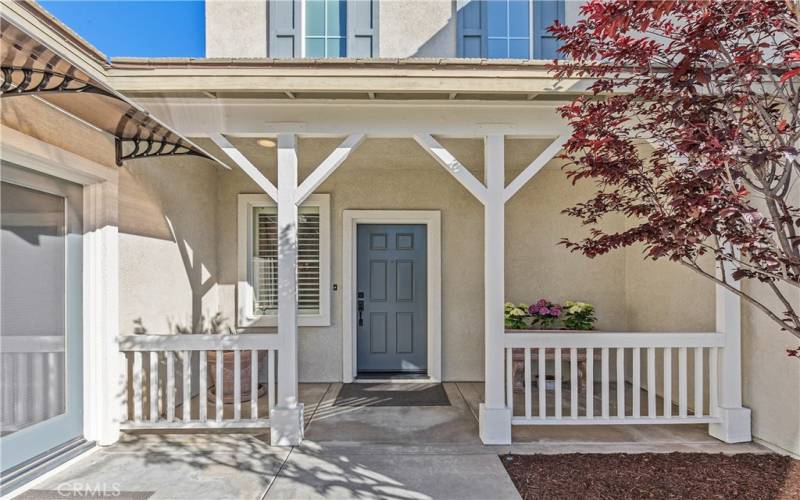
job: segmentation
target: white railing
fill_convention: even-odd
[[[118,346],[126,359],[126,393],[122,429],[213,428],[238,428],[269,427],[269,415],[275,403],[277,336],[273,334],[199,335],[131,335],[120,337]]]
[[[561,332],[525,333],[507,332],[505,336],[506,364],[506,401],[512,412],[512,424],[521,425],[710,423],[717,422],[718,388],[717,374],[719,353],[724,335],[715,333],[608,333],[602,332],[568,333]],[[677,407],[673,405],[674,379],[677,391]],[[599,382],[595,376],[595,366],[599,363]],[[690,413],[690,388],[693,394]],[[677,351],[677,362],[673,357],[673,351]],[[566,365],[567,381],[565,375],[562,365]]]

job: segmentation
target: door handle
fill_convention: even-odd
[[[365,305],[365,301],[360,299],[358,300],[357,301],[357,311],[358,315],[357,318],[358,322],[358,326],[363,326],[363,313]],[[358,294],[361,295],[361,293]]]

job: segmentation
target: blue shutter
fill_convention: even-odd
[[[347,5],[347,27],[348,33],[347,56],[355,58],[365,58],[378,57],[378,20],[379,0],[348,0]]]
[[[457,53],[458,57],[469,58],[478,58],[485,57],[486,51],[486,5],[484,0],[464,0],[458,3],[459,7],[457,14]]]
[[[300,0],[269,0],[269,56],[275,58],[301,58],[300,49]]]
[[[563,24],[565,21],[565,0],[534,0],[534,39],[533,43],[534,55],[534,59],[542,59],[549,60],[556,59],[561,57],[557,50],[559,44],[557,40],[551,33],[547,32],[547,28],[557,20]]]

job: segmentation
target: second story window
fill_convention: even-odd
[[[268,53],[270,57],[281,58],[335,58],[339,57],[358,58],[378,57],[378,0],[268,0],[268,22],[269,30]]]
[[[306,21],[305,32],[305,56],[312,58],[335,57],[347,57],[347,0],[306,0],[306,8],[305,17]]]
[[[530,35],[531,27],[530,0],[496,0],[487,2],[487,57],[492,58],[505,58],[526,59],[530,58],[531,39]]]
[[[557,41],[546,29],[556,21],[565,23],[565,0],[458,0],[458,56],[470,58],[548,59],[560,58]]]

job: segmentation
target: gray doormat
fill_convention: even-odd
[[[352,383],[343,385],[336,398],[333,406],[345,406],[352,407],[371,406],[394,407],[417,406],[449,406],[450,402],[441,383],[378,383],[372,384]]]

